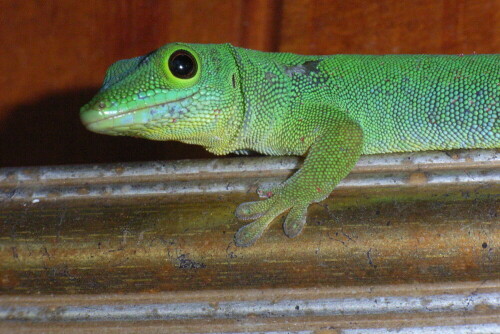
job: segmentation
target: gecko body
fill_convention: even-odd
[[[240,204],[235,215],[242,220],[254,220],[236,233],[235,241],[238,246],[248,246],[254,243],[277,216],[289,210],[284,223],[284,232],[291,237],[298,235],[305,225],[307,209],[310,204],[325,199],[354,166],[361,154],[500,147],[500,125],[498,107],[500,100],[500,55],[387,55],[381,56],[355,55],[307,56],[285,53],[268,53],[234,47],[230,44],[212,45],[171,43],[145,56],[116,62],[108,70],[102,89],[81,111],[81,120],[89,130],[110,135],[128,135],[157,140],[174,140],[201,145],[214,154],[242,153],[252,151],[270,155],[292,155],[305,156],[303,167],[281,185],[271,189],[263,189],[258,192],[268,196],[265,200]]]

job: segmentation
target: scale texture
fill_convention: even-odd
[[[498,107],[500,100],[500,55],[391,55],[379,56],[357,55],[307,56],[283,53],[267,53],[234,47],[230,44],[206,45],[171,43],[145,56],[117,62],[108,70],[103,87],[94,99],[81,109],[81,119],[89,130],[110,135],[128,135],[156,140],[174,140],[201,145],[216,154],[257,152],[270,155],[305,155],[304,166],[282,184],[272,189],[260,189],[259,193],[265,200],[240,204],[235,215],[242,220],[255,220],[239,230],[235,237],[236,245],[248,246],[254,243],[276,217],[289,209],[284,224],[284,232],[291,237],[298,235],[305,225],[308,205],[325,199],[354,166],[361,154],[500,147],[500,125]]]

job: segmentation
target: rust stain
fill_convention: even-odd
[[[84,187],[80,188],[78,188],[77,191],[78,194],[81,195],[86,195],[90,193],[89,189]]]
[[[117,175],[122,175],[124,173],[125,169],[124,167],[116,167],[114,170]]]
[[[427,183],[428,179],[425,173],[419,172],[414,172],[409,175],[408,182],[411,185],[422,185],[426,183]]]

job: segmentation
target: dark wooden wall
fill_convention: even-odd
[[[202,149],[176,143],[151,142],[132,138],[102,136],[88,132],[79,124],[78,108],[93,96],[100,85],[106,68],[116,60],[140,55],[171,41],[210,43],[230,42],[238,46],[264,50],[319,54],[336,53],[498,53],[500,49],[500,0],[337,0],[331,1],[309,0],[152,0],[106,1],[55,0],[49,1],[26,0],[20,1],[0,0],[0,166],[81,163],[206,157],[210,155]]]

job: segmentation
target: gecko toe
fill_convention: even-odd
[[[253,245],[260,237],[263,233],[269,224],[269,223],[261,218],[257,220],[240,228],[236,234],[235,233],[234,239],[236,246],[241,247],[247,247]]]
[[[287,216],[283,226],[284,231],[287,236],[291,238],[295,237],[301,233],[306,223],[307,210],[307,206],[304,207],[300,206],[296,206],[291,209]]]
[[[270,199],[267,200],[255,202],[250,202],[241,204],[237,211],[241,208],[242,211],[249,209],[245,214],[252,214],[254,209],[255,210],[259,211],[259,215],[258,219],[251,223],[246,225],[239,229],[234,238],[236,246],[245,247],[254,244],[256,240],[260,238],[260,237],[270,224],[274,220],[284,211],[288,209],[289,207],[281,205],[275,205],[276,203]],[[260,211],[258,210],[266,210],[264,211]]]
[[[261,217],[266,213],[267,209],[265,201],[256,201],[252,202],[247,202],[240,204],[237,208],[235,212],[236,217],[241,220],[253,220]]]

